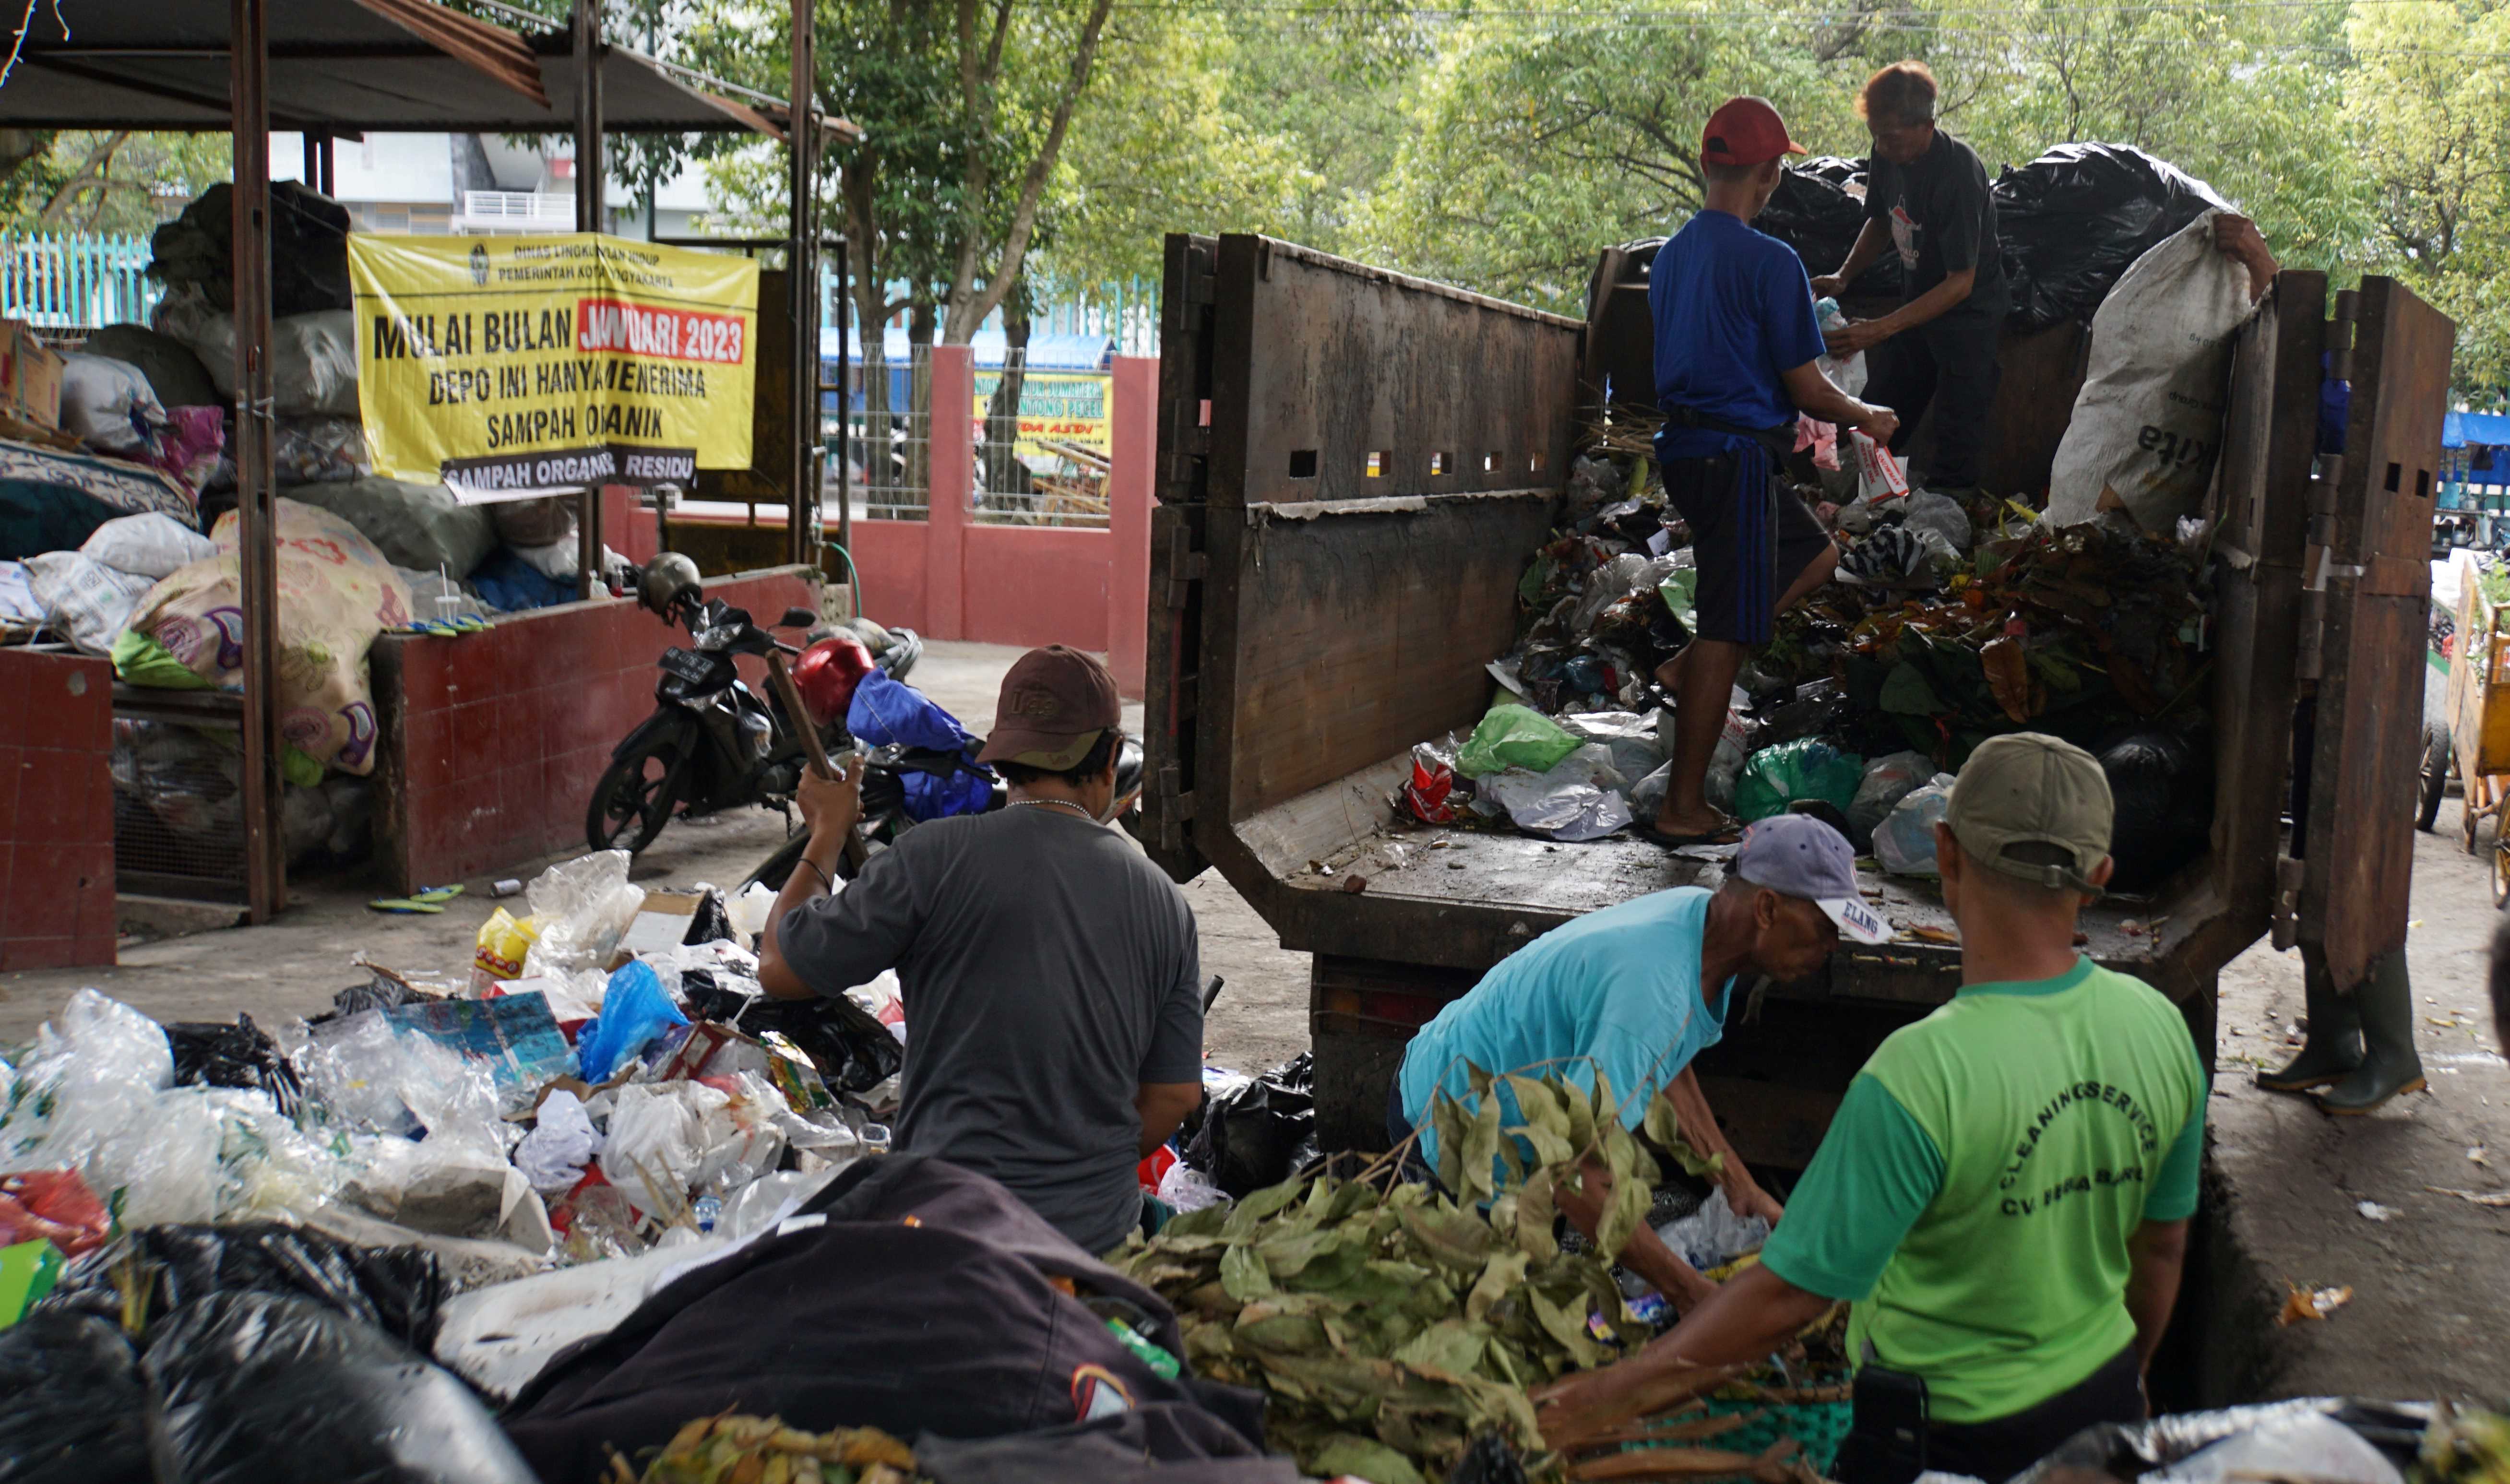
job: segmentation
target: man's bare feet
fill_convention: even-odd
[[[1704,804],[1695,810],[1675,811],[1668,800],[1666,807],[1660,810],[1654,822],[1654,829],[1660,835],[1683,840],[1711,839],[1740,830],[1740,822],[1713,807]]]

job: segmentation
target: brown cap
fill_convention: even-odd
[[[1094,657],[1059,644],[1030,651],[1013,664],[1002,684],[994,729],[977,760],[986,763],[1007,761],[1049,771],[1069,770],[1080,763],[1103,733],[1121,724],[1121,700],[1112,674]]]

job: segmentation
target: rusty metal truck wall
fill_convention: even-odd
[[[1170,239],[1167,334],[1162,378],[1161,510],[1154,530],[1154,672],[1170,671],[1151,697],[1154,776],[1148,826],[1172,872],[1213,859],[1252,894],[1263,871],[1225,838],[1229,824],[1476,718],[1488,701],[1485,663],[1513,635],[1515,584],[1546,529],[1570,453],[1581,323],[1254,236]]]
[[[2319,680],[2316,740],[2300,915],[2301,940],[2323,947],[2335,983],[2347,989],[2363,980],[2372,960],[2406,941],[2416,768],[2420,754],[2430,545],[2442,425],[2450,383],[2455,325],[2393,279],[2369,276],[2355,295],[2339,295],[2339,310],[2354,309],[2349,371],[2353,390],[2341,465],[2312,484],[2310,527],[2301,576],[2316,633],[2303,629],[2301,676]]]

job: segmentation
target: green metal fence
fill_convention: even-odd
[[[146,239],[57,235],[34,235],[0,240],[0,315],[50,327],[95,327],[122,322],[145,323],[165,288],[143,273],[152,251]]]

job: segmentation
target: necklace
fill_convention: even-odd
[[[1097,822],[1096,818],[1086,808],[1072,801],[1058,799],[1034,798],[1009,801],[1010,807],[1058,807],[1072,810],[1092,823]]]

